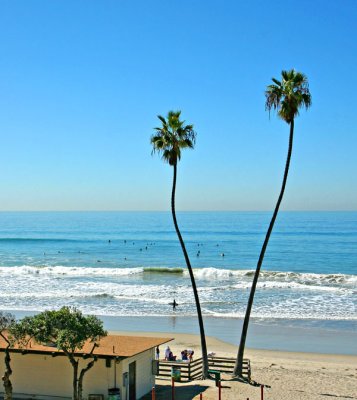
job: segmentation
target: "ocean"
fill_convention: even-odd
[[[100,315],[107,321],[116,317],[124,321],[135,320],[138,328],[143,316],[147,317],[142,330],[149,330],[148,325],[157,326],[157,321],[170,321],[173,317],[192,322],[186,328],[191,331],[195,320],[195,304],[182,253],[173,226],[170,212],[0,212],[0,309],[20,315],[68,305],[77,307],[85,313]],[[319,329],[326,333],[333,332],[355,336],[357,331],[357,212],[280,212],[268,246],[259,281],[252,313],[253,323],[267,327],[287,327],[296,332],[300,329]],[[271,212],[177,212],[178,220],[194,270],[204,317],[208,325],[214,325],[212,321],[229,330],[243,318],[255,266],[270,218]],[[227,341],[236,342],[238,335],[235,328],[234,335],[221,334]],[[174,298],[179,305],[174,312],[170,305]],[[357,355],[357,349],[340,351]],[[283,348],[297,350],[294,346],[287,346]],[[264,344],[260,348],[272,348]]]

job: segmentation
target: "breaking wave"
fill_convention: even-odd
[[[161,276],[176,274],[185,277],[189,276],[186,268],[152,267],[137,267],[133,268],[125,267],[116,268],[96,267],[64,266],[39,266],[21,265],[23,266],[0,267],[0,275],[44,275],[82,277],[108,277],[129,276],[143,274],[156,274]],[[258,285],[263,288],[313,289],[327,290],[342,289],[346,289],[357,290],[357,275],[339,274],[324,274],[269,271],[261,271],[259,278]],[[195,269],[194,270],[195,279],[199,280],[210,281],[216,283],[228,283],[237,287],[246,288],[250,287],[254,271],[250,270],[240,270],[220,269],[212,267]]]

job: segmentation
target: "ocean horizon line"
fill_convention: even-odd
[[[78,210],[73,209],[69,210],[0,210],[0,213],[171,213],[171,209],[161,210],[91,210],[93,209],[85,210]],[[266,210],[182,210],[176,209],[176,212],[181,213],[271,213],[274,211],[272,209]],[[279,214],[290,213],[356,213],[357,209],[353,210],[347,209],[349,210],[283,210],[279,211]]]

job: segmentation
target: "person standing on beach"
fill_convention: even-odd
[[[159,360],[160,358],[160,350],[158,345],[156,348],[156,360]]]
[[[172,304],[173,306],[173,311],[175,311],[177,305],[178,305],[175,300],[175,298]]]
[[[169,358],[171,350],[169,346],[167,346],[165,350],[165,360],[169,360]]]

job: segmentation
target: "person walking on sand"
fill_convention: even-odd
[[[160,350],[158,345],[156,348],[156,360],[159,360],[160,358]]]

